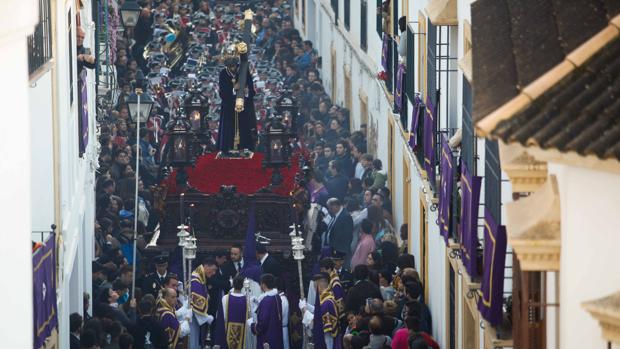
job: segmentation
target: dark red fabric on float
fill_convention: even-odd
[[[195,166],[186,168],[190,186],[203,193],[219,193],[221,185],[235,185],[238,193],[251,194],[255,193],[260,189],[269,185],[271,180],[272,168],[262,168],[262,161],[265,156],[261,153],[254,153],[253,159],[216,159],[216,153],[211,153],[200,157],[196,161]],[[293,155],[291,167],[282,167],[280,171],[284,179],[283,184],[272,190],[277,194],[282,195],[290,195],[295,183],[295,175],[298,171],[298,160],[297,155]],[[176,193],[176,171],[175,171],[162,183],[168,186],[168,193],[172,194]]]

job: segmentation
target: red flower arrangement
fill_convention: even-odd
[[[387,73],[385,71],[381,71],[377,74],[377,78],[380,80],[387,81],[388,77]]]
[[[262,161],[264,157],[263,153],[256,152],[252,159],[215,159],[216,154],[207,154],[197,159],[195,166],[186,168],[189,184],[200,192],[213,194],[219,192],[221,185],[236,185],[238,193],[251,194],[256,192],[260,189],[269,185],[271,179],[272,169],[268,168],[262,169]],[[281,185],[272,189],[276,194],[288,196],[294,188],[295,182],[295,176],[299,169],[298,164],[298,155],[293,154],[291,161],[293,166],[280,168],[284,181]],[[176,171],[173,171],[169,177],[165,179],[163,183],[169,188],[167,193],[176,193]]]

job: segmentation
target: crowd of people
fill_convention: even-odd
[[[227,34],[244,8],[232,1],[140,0],[142,11],[137,25],[116,38],[116,73],[121,93],[100,123],[100,152],[96,191],[95,254],[92,295],[84,293],[84,313],[70,315],[71,348],[177,348],[185,344],[191,349],[217,344],[222,348],[257,348],[267,342],[271,348],[291,348],[305,346],[310,341],[328,348],[439,348],[432,338],[430,311],[424,302],[422,283],[416,270],[414,257],[407,253],[407,227],[393,228],[391,195],[381,160],[368,153],[365,124],[351,133],[350,110],[333,104],[323,87],[317,50],[293,28],[290,4],[280,0],[252,1],[258,53],[252,69],[254,88],[264,96],[256,106],[259,129],[273,110],[275,93],[287,88],[300,104],[299,143],[310,155],[309,167],[304,169],[308,212],[317,212],[305,221],[310,259],[315,265],[310,274],[306,300],[289,305],[278,256],[272,256],[264,245],[249,246],[235,245],[202,258],[188,280],[183,280],[181,269],[172,253],[149,258],[143,253],[160,220],[158,186],[162,178],[161,159],[165,144],[164,125],[175,116],[174,103],[162,88],[162,80],[173,81],[174,71],[192,68],[172,69],[166,77],[166,60],[144,52],[169,39],[165,36],[156,41],[161,30],[178,29],[178,36],[208,48],[213,67],[221,67],[217,54],[230,38]],[[126,100],[135,82],[142,74],[151,80],[150,89],[157,102],[148,121],[139,127],[141,138],[136,142],[137,125],[130,116]],[[191,86],[199,85],[214,109],[219,99],[213,76],[194,77]],[[292,314],[299,314],[306,329],[303,344],[292,337]],[[209,124],[213,143],[217,138],[217,118],[213,112]],[[138,204],[135,199],[136,156],[139,160]],[[137,253],[134,261],[134,219],[137,215]],[[84,66],[90,69],[91,57],[83,56]],[[270,69],[255,69],[261,65]]]

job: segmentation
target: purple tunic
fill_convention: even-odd
[[[276,294],[275,296],[265,296],[259,304],[257,311],[257,322],[252,325],[252,331],[257,337],[257,348],[262,348],[264,343],[268,343],[271,349],[283,349],[282,315],[282,306],[280,296]]]
[[[321,294],[320,309],[321,307],[321,316],[323,324],[323,330],[326,335],[329,334],[333,337],[333,349],[340,349],[342,346],[342,342],[341,335],[339,329],[339,313],[336,302],[333,295],[330,291],[326,291]]]
[[[335,302],[336,303],[339,316],[339,318],[344,318],[344,291],[340,282],[338,274],[335,270],[330,273],[330,281],[329,286],[332,291]]]
[[[196,268],[196,270],[192,273],[191,282],[191,305],[193,312],[199,315],[203,316],[207,316],[208,304],[208,293],[206,285],[206,278],[204,274],[204,270],[202,264]]]
[[[160,324],[164,330],[167,335],[168,339],[168,348],[176,348],[179,343],[180,329],[180,324],[175,315],[175,311],[164,299],[160,299],[157,304],[158,306],[157,311]]]
[[[249,316],[249,309],[246,297],[233,296],[229,293],[226,308],[219,307],[217,316],[216,337],[216,343],[223,349],[240,349],[244,348],[246,329],[246,321]]]

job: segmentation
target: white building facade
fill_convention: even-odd
[[[312,41],[322,59],[321,78],[334,103],[351,109],[351,130],[359,129],[360,125],[367,124],[369,152],[381,159],[388,172],[388,186],[392,192],[394,226],[396,230],[403,224],[409,224],[409,251],[415,256],[417,268],[425,285],[425,300],[431,311],[433,322],[433,335],[443,348],[488,348],[498,344],[511,348],[511,340],[499,340],[495,330],[491,328],[483,329],[484,324],[473,301],[467,297],[470,280],[463,276],[463,266],[450,256],[453,248],[447,246],[439,232],[437,202],[425,173],[409,144],[412,104],[409,98],[403,97],[408,105],[405,125],[400,119],[400,115],[393,111],[394,92],[376,75],[381,71],[382,37],[377,30],[380,21],[376,19],[377,8],[381,2],[369,0],[355,1],[299,0],[295,2],[295,26],[304,38]],[[441,129],[451,136],[461,127],[463,115],[463,82],[466,78],[459,62],[471,47],[469,1],[445,1],[439,1],[453,10],[448,25],[436,26],[439,51],[444,58],[436,58],[441,71],[437,75],[437,86],[443,86],[439,97]],[[414,77],[407,76],[408,91],[418,92],[424,100],[427,93],[426,63],[427,29],[429,22],[429,11],[435,11],[433,1],[395,1],[389,7],[391,23],[386,26],[396,36],[394,24],[402,16],[406,16],[408,28],[413,34],[415,57],[402,57],[408,62],[407,75],[412,69]],[[482,176],[485,171],[485,139],[476,139],[476,172]],[[504,173],[500,182],[503,202],[511,201],[511,186]],[[506,281],[503,287],[507,296],[511,291],[511,254],[506,257]],[[484,202],[484,188],[479,202]],[[481,205],[479,216],[484,216]]]
[[[95,116],[95,71],[88,71],[86,81],[88,101],[80,105],[77,66],[76,29],[79,22],[86,33],[84,47],[92,47],[94,42],[91,1],[38,0],[20,1],[7,0],[2,2],[2,15],[0,52],[3,52],[2,77],[5,82],[1,97],[10,117],[12,126],[3,129],[1,149],[7,155],[5,165],[12,164],[10,169],[0,171],[0,177],[8,189],[2,195],[3,219],[8,222],[6,238],[0,258],[7,271],[6,280],[11,282],[10,289],[15,291],[7,310],[16,316],[6,317],[0,325],[3,346],[14,348],[32,348],[32,243],[47,239],[52,225],[56,225],[57,248],[57,287],[58,329],[46,343],[46,347],[69,348],[69,315],[74,312],[83,313],[83,292],[91,293],[91,262],[93,258],[93,237],[95,210],[94,186],[98,155]],[[88,138],[88,144],[80,151],[80,137]],[[80,121],[80,109],[87,111],[87,117]]]

